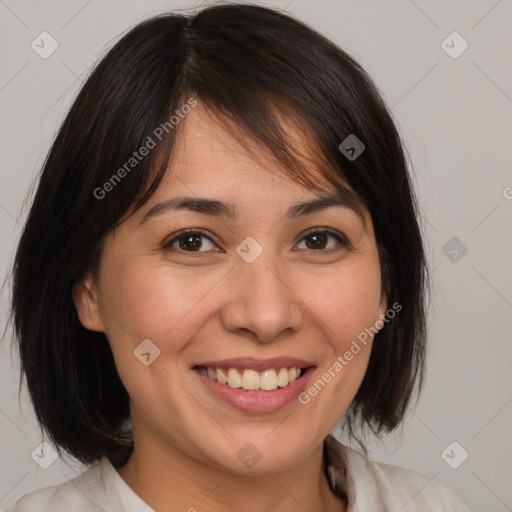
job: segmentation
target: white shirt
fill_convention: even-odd
[[[470,512],[469,508],[446,486],[440,482],[409,470],[386,464],[371,461],[355,450],[341,444],[330,434],[325,441],[327,460],[327,475],[331,487],[336,494],[344,491],[348,502],[347,512],[455,512]],[[20,498],[9,512],[155,512],[125,482],[107,458],[103,457],[100,462],[92,466],[80,475],[62,484],[33,491]]]

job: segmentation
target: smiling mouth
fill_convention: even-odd
[[[244,369],[231,367],[227,368],[204,366],[198,365],[192,368],[203,376],[234,389],[240,389],[246,391],[273,391],[277,389],[286,387],[303,376],[307,368],[290,367],[276,368],[270,368],[263,371],[257,371],[248,368]]]

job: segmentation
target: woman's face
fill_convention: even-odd
[[[75,301],[83,326],[106,333],[118,370],[130,398],[135,440],[192,457],[201,462],[241,473],[283,470],[296,464],[321,443],[347,409],[365,375],[371,346],[371,337],[351,358],[345,357],[359,334],[380,319],[387,306],[381,296],[379,259],[370,214],[363,208],[364,223],[355,211],[345,206],[335,206],[288,217],[287,212],[294,204],[313,200],[318,196],[290,180],[276,165],[263,158],[254,159],[198,105],[182,122],[182,137],[171,172],[149,202],[106,238],[97,281],[85,280]],[[184,196],[226,203],[235,215],[218,215],[218,208],[178,209],[154,206]],[[308,370],[293,383],[293,366]],[[187,229],[197,232],[174,240],[180,231]],[[228,379],[228,385],[203,375],[205,371],[216,378]],[[264,388],[268,390],[245,390],[238,385]],[[291,131],[299,142],[301,134]]]

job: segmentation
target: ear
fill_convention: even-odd
[[[380,319],[382,314],[384,317],[387,310],[387,297],[383,293],[379,310],[379,317]]]
[[[74,285],[72,294],[74,304],[78,314],[81,324],[86,328],[93,331],[104,332],[104,327],[101,315],[94,281],[92,275],[88,274],[83,280]]]
[[[387,310],[387,298],[385,293],[383,291],[381,298],[381,302],[379,307],[378,316],[376,320],[376,321],[381,320],[385,318],[385,314]]]

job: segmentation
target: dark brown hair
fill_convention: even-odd
[[[72,289],[88,270],[97,270],[104,237],[149,199],[164,177],[178,129],[168,129],[156,148],[101,199],[96,192],[129,160],[189,97],[196,98],[224,121],[234,135],[254,142],[273,156],[293,179],[312,188],[317,184],[311,173],[314,166],[341,193],[349,184],[355,198],[366,206],[371,214],[382,271],[382,283],[389,305],[399,303],[403,308],[375,337],[367,373],[343,421],[353,436],[356,424],[368,426],[376,434],[394,429],[401,421],[415,385],[422,381],[426,340],[425,299],[428,286],[424,250],[418,222],[419,214],[400,137],[390,114],[368,75],[349,55],[308,26],[279,11],[265,7],[232,3],[210,6],[191,15],[163,14],[142,22],[125,34],[95,66],[62,124],[44,164],[35,196],[17,248],[14,265],[11,313],[22,364],[21,388],[24,373],[39,423],[58,448],[62,448],[84,463],[91,463],[106,455],[116,467],[125,464],[134,446],[130,430],[125,424],[129,417],[129,398],[116,370],[109,344],[103,333],[90,331],[81,326],[72,298]],[[308,137],[319,158],[308,167],[300,157],[300,148],[290,142],[281,121],[292,120]],[[338,146],[352,133],[366,145],[359,157],[350,161]]]

